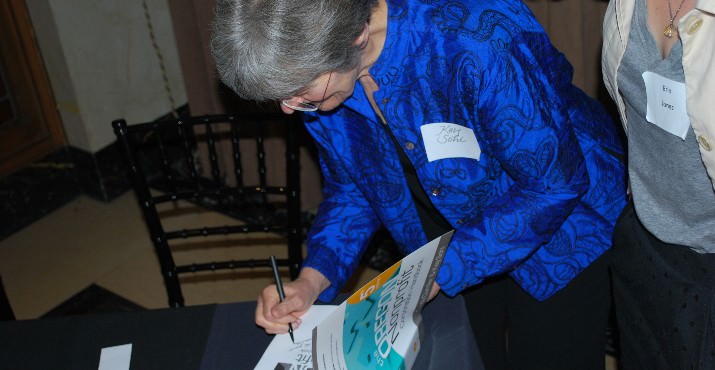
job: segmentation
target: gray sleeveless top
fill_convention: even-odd
[[[675,81],[684,82],[684,74],[682,66],[682,45],[679,41],[673,48],[667,58],[663,60],[654,38],[648,29],[646,14],[646,0],[637,0],[627,47],[618,72],[618,84],[626,104],[626,114],[628,121],[628,168],[632,193],[637,215],[645,227],[660,240],[668,243],[685,245],[700,253],[715,253],[715,193],[702,162],[695,136],[691,126],[684,141],[653,124],[646,121],[647,98],[642,73],[648,70]]]

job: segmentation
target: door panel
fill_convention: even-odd
[[[50,153],[66,144],[64,132],[51,89],[36,41],[27,9],[23,0],[6,0],[0,2],[0,176],[6,175]]]

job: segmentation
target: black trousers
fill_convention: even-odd
[[[610,309],[610,288],[608,270],[610,254],[606,252],[583,271],[564,288],[545,301],[538,301],[526,293],[509,277],[501,277],[466,291],[464,295],[474,332],[486,370],[603,370],[605,365],[606,330]]]
[[[614,303],[621,346],[619,361],[623,370],[666,370],[715,369],[715,333],[713,329],[715,293],[715,254],[699,254],[686,247],[664,243],[649,233],[639,221],[632,205],[628,205],[620,217],[615,229],[612,270]]]

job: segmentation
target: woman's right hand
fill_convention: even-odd
[[[272,284],[264,288],[257,300],[255,319],[256,324],[264,328],[267,333],[272,334],[286,333],[288,329],[288,323],[292,324],[295,331],[300,324],[300,318],[312,305],[316,301],[318,296],[331,283],[319,272],[311,268],[304,268],[297,279],[290,282],[286,282],[283,286],[285,297],[284,301],[280,302],[276,286]]]

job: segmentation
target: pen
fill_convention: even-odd
[[[279,273],[275,257],[270,255],[270,260],[274,275],[280,302],[284,302],[285,296],[281,279]],[[290,336],[292,342],[295,343],[294,339],[293,330],[291,323],[288,324],[289,327],[288,332]]]

